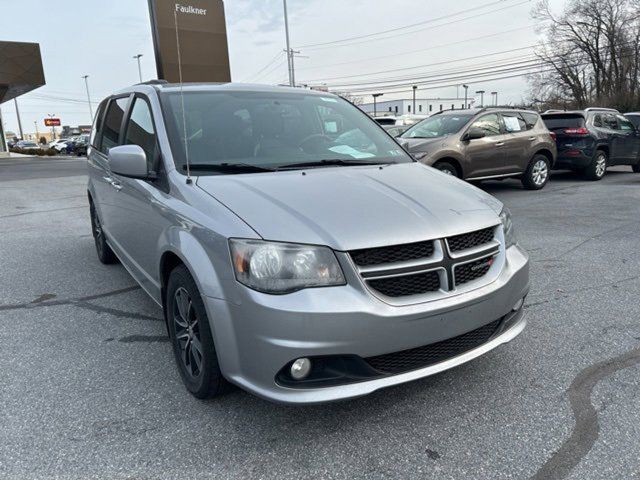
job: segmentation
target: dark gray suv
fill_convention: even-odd
[[[520,178],[526,188],[535,190],[543,188],[547,182],[556,157],[556,147],[554,139],[536,112],[525,110],[484,108],[482,109],[452,110],[437,113],[410,128],[400,137],[400,141],[417,160],[452,175],[467,180],[499,179],[513,177]]]

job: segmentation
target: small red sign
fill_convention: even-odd
[[[44,121],[45,126],[50,127],[60,126],[61,124],[61,120],[58,118],[45,118]]]

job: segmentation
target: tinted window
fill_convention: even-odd
[[[625,131],[633,131],[635,130],[633,124],[626,118],[622,116],[617,116],[619,127],[620,130]]]
[[[615,130],[618,129],[618,125],[617,120],[615,115],[608,113],[604,113],[606,114],[602,114],[602,123],[604,128],[611,129]]]
[[[118,145],[119,137],[123,118],[127,103],[128,103],[128,97],[123,97],[110,102],[105,118],[102,129],[102,141],[99,149],[104,153],[107,154],[109,149]]]
[[[125,134],[124,144],[129,145],[139,145],[145,152],[150,170],[154,170],[157,144],[156,140],[156,136],[149,105],[143,98],[136,98],[133,105]]]
[[[584,127],[585,123],[585,119],[581,115],[573,114],[553,114],[555,115],[542,116],[543,121],[549,130],[559,130],[569,128],[579,128]]]
[[[523,118],[516,112],[502,112],[503,121],[505,126],[505,130],[510,133],[520,132],[527,130],[527,126]]]
[[[499,119],[497,114],[489,114],[481,117],[474,122],[472,124],[470,128],[476,128],[480,129],[484,131],[486,136],[490,136],[499,135],[501,132]]]
[[[625,115],[625,118],[631,122],[635,127],[636,129],[640,129],[640,115]]]
[[[184,115],[186,123],[186,136],[184,130],[180,92],[166,92],[160,95],[165,108],[168,133],[178,170],[185,172],[185,136],[191,165],[200,164],[200,172],[218,174],[220,169],[206,170],[206,166],[227,163],[239,163],[273,168],[284,167],[290,164],[336,159],[389,162],[407,162],[411,160],[396,142],[387,135],[363,112],[344,100],[328,95],[273,92],[193,91],[184,93]]]
[[[536,113],[528,112],[521,112],[521,115],[524,119],[526,123],[527,127],[527,129],[533,129],[537,122],[539,117]]]
[[[402,136],[402,138],[433,138],[448,135],[459,131],[468,123],[472,116],[468,114],[454,115],[444,114],[446,115],[437,115],[424,120],[408,129]]]
[[[103,116],[105,107],[107,102],[103,101],[99,106],[98,111],[94,119],[90,137],[90,144],[95,147],[99,148],[98,142],[99,143],[101,128],[101,120]]]

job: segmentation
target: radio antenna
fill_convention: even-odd
[[[184,102],[183,85],[181,54],[180,46],[177,14],[177,10],[174,10],[175,29],[176,35],[177,55],[179,76],[181,105],[182,111],[182,117],[184,141],[185,155],[187,175],[186,183],[191,185],[192,181],[190,174],[190,166],[189,157],[188,140],[186,122],[185,106]]]

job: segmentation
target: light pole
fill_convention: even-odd
[[[85,75],[81,77],[85,80],[85,84],[87,96],[88,104],[90,115],[90,123],[93,123],[93,115],[91,102],[89,90],[88,81],[88,75]]]
[[[493,98],[493,102],[495,106],[498,106],[498,92],[496,91],[492,91],[491,94]]]
[[[383,93],[377,93],[372,95],[373,96],[374,104],[374,117],[376,117],[377,113],[377,98],[384,95]]]
[[[21,119],[19,111],[18,103],[16,98],[14,98],[15,107],[18,125],[21,140],[24,140],[24,136],[22,126]]]
[[[483,99],[484,97],[485,90],[479,90],[474,93],[482,95],[481,96],[481,105],[479,106],[483,107],[484,105]]]
[[[294,57],[294,53],[291,48],[290,43],[289,28],[288,21],[287,4],[287,0],[283,0],[284,14],[285,27],[286,41],[286,49],[288,64],[289,78],[289,82],[290,86],[295,87]]]
[[[137,60],[139,75],[139,80],[141,84],[143,82],[142,78],[141,65],[140,58],[144,55],[142,54],[138,54],[132,57],[132,58]]]
[[[465,91],[465,94],[464,109],[467,109],[468,107],[467,99],[468,97],[468,90],[469,86],[465,84],[466,85],[462,85]]]
[[[52,141],[55,140],[55,125],[54,127],[52,123]],[[55,114],[47,114],[49,118],[55,118]]]
[[[40,143],[39,134],[37,125],[37,121],[34,121],[35,130],[36,134],[36,142],[39,143]]]
[[[413,93],[413,114],[416,115],[416,92],[418,87],[419,86],[415,85],[412,87]]]

